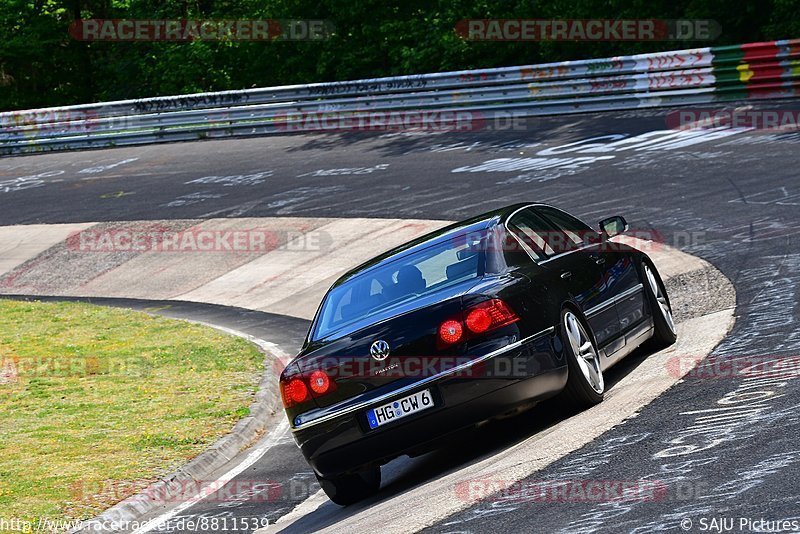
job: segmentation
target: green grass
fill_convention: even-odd
[[[0,300],[0,518],[36,521],[41,517],[56,519],[86,519],[139,490],[194,457],[231,429],[236,421],[247,415],[263,370],[263,356],[250,343],[206,327],[125,310],[105,308],[79,303],[49,303]]]

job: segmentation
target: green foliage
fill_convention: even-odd
[[[2,0],[0,10],[0,109],[18,109],[174,94],[465,69],[526,64],[701,46],[732,44],[800,36],[799,0],[617,0],[132,0]],[[453,32],[456,21],[470,18],[557,18],[644,19],[712,18],[720,23],[723,33],[716,42],[544,42],[540,43],[466,42]],[[336,35],[323,42],[78,42],[68,35],[69,24],[75,18],[204,19],[328,19],[336,25]]]

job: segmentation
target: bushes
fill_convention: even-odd
[[[6,110],[120,99],[230,89],[523,64],[796,37],[800,37],[799,0],[767,0],[756,3],[739,0],[622,0],[612,3],[605,0],[395,0],[26,0],[3,0],[0,9],[0,109]],[[468,18],[712,18],[721,24],[723,33],[715,42],[545,42],[541,43],[465,42],[452,31],[457,21]],[[204,18],[208,19],[259,18],[329,19],[338,29],[332,38],[323,42],[221,42],[196,41],[191,43],[137,42],[77,42],[66,33],[72,19],[79,18]]]

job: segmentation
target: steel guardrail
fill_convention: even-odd
[[[506,116],[531,116],[717,103],[753,99],[798,97],[800,93],[800,39],[795,39],[545,64],[254,89],[128,100],[0,113],[0,155],[121,146],[304,131],[342,130],[340,126],[309,125],[308,116],[347,118],[348,124],[374,125],[376,113],[440,113],[443,126],[467,117],[484,121]]]

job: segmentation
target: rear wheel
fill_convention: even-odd
[[[330,478],[326,478],[316,475],[318,481],[328,497],[335,503],[342,506],[350,505],[377,493],[380,487],[381,478],[380,467],[370,467],[356,473],[342,475]]]
[[[662,281],[654,267],[644,261],[642,264],[642,271],[645,290],[652,313],[654,326],[653,343],[659,348],[663,348],[673,344],[677,338],[675,327],[670,304]]]
[[[575,408],[587,408],[602,401],[604,393],[604,382],[599,355],[590,332],[590,328],[571,309],[563,309],[561,316],[561,326],[568,365],[568,378],[566,386],[560,395],[564,402]]]

